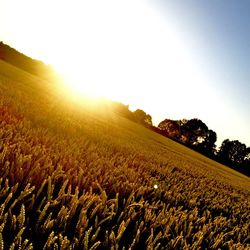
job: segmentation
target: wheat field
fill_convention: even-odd
[[[0,60],[0,249],[92,249],[222,249],[250,249],[250,185],[249,178],[147,129],[116,114],[105,104],[100,103],[94,107],[86,104],[82,106],[69,101],[65,95],[57,91],[54,83],[50,83],[12,66]]]

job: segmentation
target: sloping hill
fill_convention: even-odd
[[[117,249],[245,249],[250,246],[249,230],[250,224],[250,185],[249,178],[234,171],[141,126],[113,113],[109,103],[100,102],[96,104],[88,102],[82,105],[70,101],[58,88],[58,83],[51,83],[0,60],[0,220],[1,250],[9,247],[26,249]]]
[[[2,60],[29,73],[30,73],[39,77],[47,80],[56,77],[55,73],[52,68],[41,61],[33,59],[21,53],[13,48],[2,42],[0,42],[0,60]]]

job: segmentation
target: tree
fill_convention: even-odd
[[[244,171],[249,177],[250,175],[250,148],[249,146],[246,150],[246,155],[244,159],[244,163],[243,165]]]
[[[176,140],[193,148],[209,156],[214,156],[215,147],[215,143],[217,139],[216,133],[212,130],[208,129],[207,125],[200,120],[196,119],[186,120],[188,119],[176,120],[166,119],[159,123],[158,127],[163,133],[163,135]]]
[[[168,119],[166,119],[159,123],[158,128],[162,131],[165,136],[175,139],[179,139],[181,135],[180,130],[180,126],[177,121],[172,120]]]
[[[216,148],[215,142],[217,141],[217,133],[212,130],[208,130],[206,134],[204,135],[202,143],[198,144],[197,146],[197,150],[208,156],[214,156]]]
[[[114,111],[115,112],[120,115],[128,119],[133,120],[134,120],[134,118],[133,114],[129,109],[129,105],[125,105],[121,103],[117,102],[112,102],[112,108]]]
[[[0,59],[3,60],[5,59],[5,49],[4,51],[5,46],[3,42],[1,40],[0,45]]]
[[[181,134],[185,136],[187,138],[186,140],[188,145],[192,146],[196,146],[203,143],[206,139],[208,136],[208,130],[209,132],[207,125],[200,120],[198,119],[193,119],[189,120],[181,126]]]
[[[244,160],[250,162],[250,147],[246,148],[246,155]]]
[[[139,109],[137,109],[137,110],[133,112],[134,117],[135,121],[147,127],[151,127],[152,125],[152,117],[148,114],[146,114],[143,110]]]
[[[180,127],[187,123],[188,121],[188,119],[183,119],[175,121],[178,123]]]
[[[218,153],[218,156],[221,161],[227,164],[234,165],[240,165],[244,163],[244,162],[248,157],[248,150],[245,144],[242,143],[237,140],[229,141],[231,140],[227,139],[223,141]]]

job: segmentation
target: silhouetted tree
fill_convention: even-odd
[[[247,148],[246,149],[246,153],[245,160],[249,160],[250,162],[250,147],[249,147]]]
[[[197,150],[206,155],[212,157],[214,156],[216,148],[215,142],[217,141],[217,137],[216,132],[215,132],[212,130],[208,130],[206,134],[203,138],[203,142],[197,145]]]
[[[5,60],[5,46],[3,42],[0,42],[0,58],[1,60]]]
[[[186,143],[191,146],[196,146],[203,143],[206,138],[208,135],[208,128],[205,123],[198,119],[193,119],[189,120],[181,126],[181,134],[185,136],[187,139],[186,138]]]
[[[246,150],[246,155],[244,161],[243,168],[245,173],[249,176],[250,176],[250,148],[249,146]]]
[[[194,119],[188,120],[187,119],[177,120],[166,119],[159,123],[158,127],[162,132],[162,134],[168,137],[176,140],[193,148],[198,151],[209,156],[214,156],[215,147],[215,143],[217,139],[217,135],[213,130],[209,130],[206,124],[202,122],[202,121],[198,119]]]
[[[206,138],[204,147],[207,152],[214,155],[216,151],[216,144],[215,144],[217,140],[217,135],[215,131],[211,130],[208,131],[208,136]]]
[[[129,105],[125,105],[121,103],[117,102],[112,102],[112,107],[115,112],[120,115],[127,118],[128,119],[133,120],[134,122],[134,117],[133,113],[129,110]]]
[[[158,128],[162,131],[165,136],[175,139],[179,139],[181,135],[180,126],[178,122],[174,120],[166,119],[159,123]]]
[[[152,125],[152,117],[148,114],[146,114],[143,110],[139,109],[137,109],[137,110],[133,112],[134,117],[135,121],[147,127],[151,127]]]
[[[248,151],[246,145],[242,143],[237,140],[229,141],[231,140],[227,139],[223,141],[218,153],[218,156],[221,161],[227,164],[232,165],[236,165],[238,166],[244,163],[248,157]]]
[[[180,120],[175,121],[179,124],[180,128],[181,127],[188,122],[188,119],[182,119]]]

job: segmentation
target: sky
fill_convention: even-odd
[[[218,146],[223,139],[238,140],[250,147],[250,19],[250,0],[235,1],[227,0],[156,0],[152,1],[128,0],[124,1],[110,0],[105,1],[99,0],[88,1],[84,0],[0,0],[0,40],[8,44],[23,53],[52,65],[67,79],[69,89],[78,93],[87,93],[93,95],[102,96],[128,104],[132,110],[139,108],[150,114],[155,125],[166,118],[175,119],[190,118],[199,118],[218,134]]]

